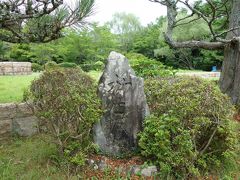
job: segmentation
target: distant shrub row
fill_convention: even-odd
[[[55,67],[60,67],[69,68],[73,68],[77,67],[77,64],[73,63],[65,62],[57,64],[57,63],[53,61],[51,61],[47,62],[45,65],[41,65],[36,63],[32,63],[32,71],[35,72],[39,72],[45,70],[43,69],[47,69]]]
[[[175,70],[172,68],[164,65],[160,62],[152,59],[150,59],[145,56],[141,54],[135,53],[130,53],[125,56],[129,59],[129,62],[131,66],[134,70],[137,75],[143,77],[143,78],[152,77],[166,77],[173,76],[176,74],[176,70]]]
[[[129,53],[125,56],[129,59],[129,63],[136,73],[136,75],[144,78],[151,77],[166,77],[173,76],[176,74],[176,70],[173,69],[164,65],[160,62],[152,59],[150,59],[145,56],[141,54],[135,53]],[[94,70],[95,71],[102,71],[104,67],[104,63],[102,61],[92,62],[85,64],[78,65],[74,63],[66,62],[65,62],[58,64],[57,63],[53,61],[49,61],[43,66],[40,65],[35,63],[32,63],[32,68],[34,72],[36,72],[55,67],[74,68],[78,66],[84,71],[87,72]]]
[[[94,63],[78,65],[74,63],[66,62],[61,63],[57,64],[57,63],[53,61],[50,61],[45,64],[46,65],[41,65],[36,63],[32,63],[32,71],[35,72],[39,72],[44,70],[45,69],[53,68],[55,67],[72,68],[79,67],[86,72],[88,72],[92,70],[99,71],[103,70],[104,66],[104,63],[102,61],[98,61]]]

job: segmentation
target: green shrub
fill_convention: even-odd
[[[103,69],[104,67],[104,63],[102,61],[99,61],[95,62],[91,62],[87,64],[83,64],[79,66],[83,69],[83,70],[87,72],[92,71],[99,71]]]
[[[104,63],[102,61],[98,61],[94,63],[94,70],[99,71],[101,71],[104,67]]]
[[[60,67],[67,68],[76,68],[77,66],[77,64],[76,63],[64,62],[57,65]]]
[[[92,70],[93,70],[93,64],[81,64],[80,67],[81,67],[83,71],[88,72]]]
[[[34,72],[38,72],[43,71],[43,67],[39,64],[35,63],[32,63],[32,71]]]
[[[141,54],[134,53],[130,53],[125,56],[129,59],[129,62],[132,68],[133,68],[137,75],[145,78],[148,77],[166,77],[175,75],[176,71],[171,68],[164,65],[160,62],[152,59],[150,59]]]
[[[85,160],[80,158],[84,158],[86,153],[93,149],[92,145],[90,132],[93,124],[100,118],[101,113],[99,100],[96,94],[96,86],[91,78],[86,74],[77,68],[55,68],[57,69],[48,70],[43,73],[40,78],[34,81],[33,80],[27,100],[31,100],[36,115],[39,119],[40,127],[43,127],[54,139],[58,147],[61,157],[67,157],[68,161],[75,163],[79,162],[81,166]]]
[[[48,61],[44,66],[45,69],[48,70],[52,69],[56,67],[57,67],[57,63],[54,61]]]
[[[145,83],[146,94],[152,116],[147,117],[144,123],[144,129],[140,134],[139,147],[140,145],[142,155],[152,160],[153,163],[159,166],[162,178],[186,179],[192,177],[203,176],[209,173],[217,173],[226,172],[226,168],[230,168],[232,172],[236,167],[236,157],[237,139],[235,126],[232,120],[233,114],[233,108],[228,97],[220,92],[219,88],[210,82],[200,79],[186,77],[170,78],[167,79],[153,78],[148,79]]]

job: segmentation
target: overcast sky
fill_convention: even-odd
[[[159,5],[161,4],[151,2],[147,0],[96,0],[96,4],[95,8],[96,14],[91,17],[91,21],[95,21],[100,22],[101,26],[102,25],[106,22],[111,20],[112,19],[112,15],[117,12],[122,12],[131,13],[137,16],[140,20],[142,24],[142,25],[146,25],[151,22],[154,22],[156,18],[160,17],[162,15],[166,15],[166,7]]]

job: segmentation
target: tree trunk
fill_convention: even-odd
[[[229,95],[230,96],[233,103],[234,104],[240,105],[240,31],[239,29],[228,33],[226,39],[232,39],[233,37],[237,37],[237,41],[234,42],[225,46],[224,55],[224,59],[222,71],[220,79],[220,87],[223,93],[225,93]],[[232,8],[229,25],[229,28],[239,27],[240,25],[240,1],[238,0],[233,0]]]

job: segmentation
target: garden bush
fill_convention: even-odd
[[[176,74],[176,71],[171,68],[164,65],[160,62],[152,59],[150,59],[141,54],[135,53],[130,53],[125,56],[129,59],[129,62],[132,68],[133,68],[137,75],[145,78],[148,77],[167,77],[172,76]]]
[[[87,72],[92,71],[101,71],[104,67],[104,63],[102,61],[99,61],[95,62],[91,62],[87,64],[81,64],[80,66],[83,70]]]
[[[48,70],[52,69],[56,67],[57,67],[57,63],[54,61],[48,61],[44,66],[45,69]]]
[[[237,167],[237,147],[238,145],[236,125],[232,119],[234,110],[228,97],[220,92],[218,87],[210,82],[201,79],[185,77],[179,77],[177,78],[169,78],[165,79],[157,78],[151,78],[145,81],[145,90],[151,113],[151,116],[147,117],[144,123],[144,129],[139,135],[140,138],[139,143],[142,155],[149,159],[160,168],[160,174],[162,178],[185,179],[204,176],[209,173],[214,174],[222,174],[220,173],[231,174]]]
[[[64,62],[59,64],[58,63],[58,67],[69,68],[76,68],[77,66],[77,64],[76,63]]]
[[[39,126],[54,138],[54,142],[58,147],[61,157],[66,157],[71,162],[82,166],[85,162],[86,153],[91,151],[93,146],[90,133],[93,124],[100,118],[101,113],[100,106],[100,102],[97,97],[96,92],[96,86],[90,77],[78,68],[55,68],[50,70],[46,70],[37,80],[33,81],[29,92],[25,94],[25,100],[32,102],[34,111],[39,120]]]
[[[39,64],[35,63],[32,63],[32,71],[34,72],[38,72],[43,71],[43,67]]]
[[[104,63],[102,61],[98,61],[94,63],[94,70],[99,71],[101,71],[104,67]]]

